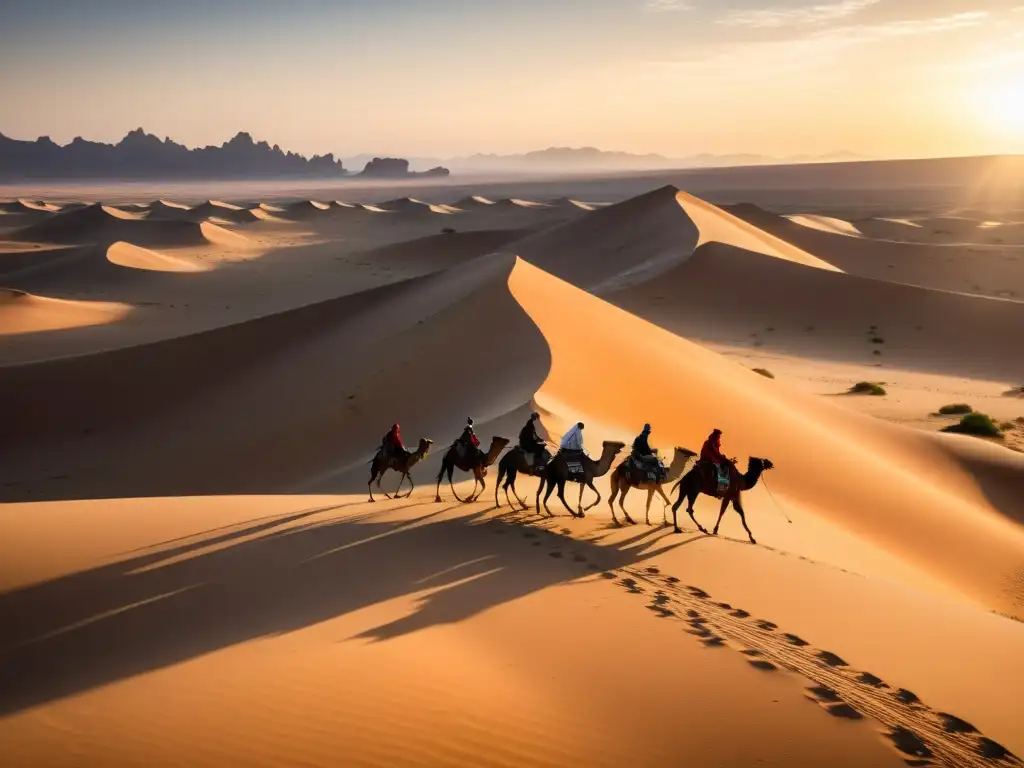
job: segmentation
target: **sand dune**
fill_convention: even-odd
[[[123,241],[142,246],[188,246],[214,242],[224,245],[243,245],[247,242],[243,236],[204,222],[165,220],[146,220],[140,215],[128,213],[112,207],[97,204],[85,208],[57,214],[46,220],[15,232],[13,238],[21,241],[48,243],[107,243]]]
[[[729,207],[746,221],[784,240],[818,255],[851,274],[920,286],[962,292],[977,293],[1004,298],[1024,299],[1024,253],[1000,248],[957,248],[935,243],[917,243],[870,239],[880,234],[862,219],[855,224],[866,237],[852,238],[843,233],[805,226],[751,205]],[[885,226],[906,229],[916,227],[913,223],[890,222]]]
[[[674,331],[711,340],[758,339],[776,349],[793,351],[827,359],[852,359],[999,379],[1024,378],[1024,363],[1007,353],[1008,330],[1024,322],[1024,303],[962,295],[811,269],[716,242],[698,248],[691,259],[655,281],[612,295],[613,302]]]
[[[376,265],[398,265],[412,269],[420,274],[448,268],[476,257],[495,252],[521,239],[529,233],[528,229],[484,229],[486,230],[444,233],[400,242],[357,253],[353,258],[364,259]]]
[[[4,275],[4,281],[10,286],[36,293],[78,296],[104,295],[118,287],[161,278],[159,273],[189,273],[206,271],[210,267],[201,262],[179,258],[119,241],[110,245],[66,247],[28,253],[24,259],[18,259],[23,266]]]
[[[495,202],[485,197],[477,195],[462,198],[454,203],[454,207],[461,209],[468,209],[476,207],[486,207],[495,205]]]
[[[0,435],[0,716],[0,737],[11,765],[94,764],[515,766],[811,765],[896,766],[910,762],[974,768],[1022,764],[999,749],[1024,752],[1019,666],[1024,598],[1024,456],[973,438],[925,433],[855,413],[845,397],[822,397],[759,375],[690,339],[753,345],[824,361],[925,370],[1020,384],[1024,369],[1014,346],[1024,304],[862,276],[895,254],[936,283],[969,277],[991,262],[967,260],[939,269],[936,245],[876,242],[856,217],[777,216],[749,205],[723,210],[670,186],[613,206],[470,197],[450,207],[404,198],[377,206],[303,201],[283,206],[207,204],[208,218],[325,222],[253,227],[252,242],[207,222],[164,220],[105,205],[52,215],[18,232],[19,242],[74,245],[0,250],[3,284],[39,294],[133,280],[168,308],[173,338],[0,366],[4,427]],[[575,520],[551,497],[554,520],[492,508],[495,470],[479,503],[433,502],[440,457],[470,415],[485,446],[494,435],[512,439],[533,409],[554,438],[581,419],[592,456],[606,439],[627,442],[649,421],[655,446],[697,448],[713,426],[724,430],[728,455],[770,457],[776,467],[743,497],[756,547],[730,511],[717,538],[698,535],[684,513],[684,535],[643,526],[644,493],[632,491],[626,505],[641,527],[610,529],[606,502]],[[122,321],[131,307],[8,293],[0,302],[0,332],[9,335]],[[384,430],[397,420],[410,446],[421,436],[434,440],[430,454],[412,471],[417,489],[410,500],[365,502],[367,466]],[[208,275],[183,275],[249,241],[268,251]],[[701,496],[697,519],[712,526],[719,504]],[[188,325],[200,305],[219,327]],[[518,490],[533,501],[537,480],[520,476]],[[629,712],[644,712],[645,728],[623,727]],[[608,663],[610,648],[630,651],[630,661]],[[187,227],[196,249],[175,253]],[[1020,264],[1006,260],[1005,278],[1020,279]],[[124,325],[147,323],[142,309]]]
[[[110,323],[125,317],[130,310],[128,306],[114,303],[69,301],[40,297],[9,288],[0,288],[0,336],[57,330]]]
[[[837,218],[810,214],[789,215],[784,217],[796,224],[831,233],[858,237],[863,235],[854,224]]]
[[[689,258],[700,243],[723,242],[753,249],[770,256],[830,270],[836,269],[820,259],[771,236],[713,206],[669,186],[613,206],[601,209],[556,228],[542,232],[516,244],[516,252],[549,272],[598,294],[620,290],[631,285],[651,280]]]
[[[31,213],[54,213],[60,210],[59,206],[41,201],[35,201],[19,199],[14,201],[6,202],[0,202],[0,213],[16,214]]]

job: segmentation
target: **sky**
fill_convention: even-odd
[[[680,157],[701,153],[757,153],[775,156],[851,151],[873,157],[915,157],[1024,152],[1024,0],[446,0],[4,0],[0,16],[0,132],[11,137],[115,141],[136,126],[191,146],[222,143],[240,130],[304,154],[332,152],[341,157],[362,153],[444,158],[480,152],[513,153],[555,146],[579,146]]]

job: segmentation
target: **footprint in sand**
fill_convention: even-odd
[[[563,556],[562,552],[557,550],[548,553],[550,557],[555,558],[562,558]]]
[[[837,655],[828,651],[821,651],[815,656],[820,660],[830,667],[843,667],[848,666],[847,662]]]
[[[791,644],[800,647],[807,646],[809,643],[798,636],[790,633],[786,633],[782,636]]]
[[[765,631],[773,631],[778,628],[777,625],[769,621],[759,620],[756,624],[757,627]]]

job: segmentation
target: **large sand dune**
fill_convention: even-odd
[[[829,270],[836,269],[829,264],[754,227],[722,210],[669,186],[613,206],[604,208],[552,230],[540,233],[516,245],[517,253],[551,273],[598,294],[621,290],[627,286],[652,280],[689,258],[700,243],[721,242],[752,249],[773,257]]]
[[[691,259],[653,281],[613,295],[613,302],[674,331],[716,341],[759,339],[771,346],[831,359],[853,359],[1008,380],[1024,379],[1024,361],[1010,353],[1012,330],[1024,323],[1024,303],[957,294],[813,269],[717,242],[698,247]]]
[[[97,765],[638,766],[686,765],[1021,766],[1023,711],[1017,699],[1024,599],[1024,456],[975,438],[932,434],[856,413],[849,397],[823,397],[765,377],[692,340],[770,348],[815,366],[837,359],[887,378],[909,368],[936,376],[1024,382],[1014,343],[1024,304],[880,279],[858,263],[880,241],[842,216],[779,216],[746,206],[728,212],[671,186],[608,207],[576,203],[576,190],[543,204],[471,193],[453,206],[407,198],[382,204],[208,204],[200,222],[174,219],[197,210],[157,202],[137,211],[101,205],[46,216],[0,247],[0,276],[13,290],[0,305],[0,333],[26,344],[46,336],[33,363],[0,360],[0,399],[5,403],[0,462],[0,741],[11,766]],[[576,520],[551,496],[552,519],[534,514],[535,478],[518,477],[529,511],[493,510],[494,466],[481,501],[458,505],[446,483],[433,501],[441,456],[471,415],[485,448],[494,435],[512,440],[534,409],[554,439],[581,419],[592,456],[606,439],[627,443],[649,422],[656,447],[698,449],[712,427],[724,429],[727,454],[770,458],[776,466],[743,499],[756,547],[730,510],[717,537],[700,535],[681,509],[682,535],[643,525],[644,492],[631,491],[625,506],[641,526],[614,529],[605,501]],[[396,420],[411,448],[423,436],[434,444],[413,472],[412,498],[366,502],[367,468],[382,433]],[[160,309],[43,298],[76,290],[161,305]],[[204,219],[230,220],[233,212],[258,216],[242,240]],[[701,496],[696,517],[713,526],[719,503]],[[900,252],[951,246],[886,243]],[[595,484],[607,500],[608,476]]]
[[[851,237],[838,219],[830,226],[823,226],[821,217],[814,217],[817,226],[809,227],[807,217],[781,217],[750,204],[730,207],[733,212],[751,224],[781,239],[821,256],[846,272],[867,277],[947,290],[1024,300],[1024,250],[1011,247],[993,246],[957,246],[924,237],[920,242],[904,241],[893,232],[892,228],[911,231],[921,226],[913,222],[887,222],[880,228],[878,219],[855,222],[856,228],[865,237]]]

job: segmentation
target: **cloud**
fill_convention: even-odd
[[[764,28],[775,28],[834,22],[844,19],[877,4],[881,0],[840,0],[839,2],[789,8],[770,8],[732,11],[717,22],[722,25]]]
[[[645,10],[652,12],[657,12],[680,11],[689,10],[692,6],[685,0],[647,0],[645,4]]]
[[[873,24],[849,25],[836,25],[814,29],[798,36],[757,41],[734,41],[694,51],[672,60],[660,60],[652,64],[704,74],[742,73],[744,79],[751,70],[777,77],[806,73],[836,62],[843,53],[858,46],[905,38],[937,34],[982,24],[989,18],[988,12],[965,12],[936,18],[904,20]]]

